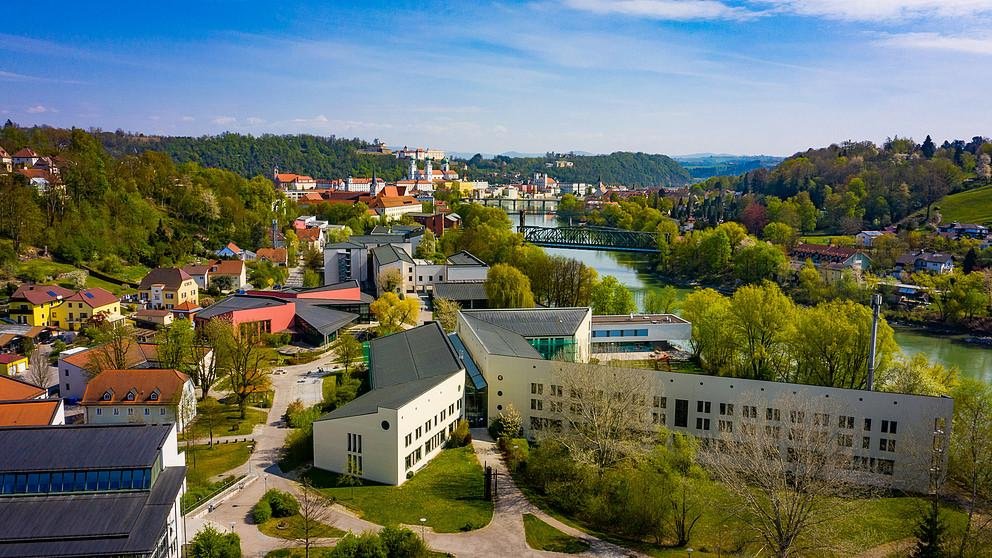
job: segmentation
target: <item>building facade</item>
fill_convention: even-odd
[[[184,303],[198,304],[199,295],[199,289],[196,282],[189,274],[178,268],[157,268],[148,273],[142,280],[138,288],[140,301],[146,304],[148,308],[157,309],[172,309]]]
[[[175,423],[179,431],[183,431],[196,415],[196,393],[192,381],[186,374],[170,369],[131,369],[127,370],[105,370],[93,378],[88,384],[80,403],[84,410],[85,422],[89,424],[130,424],[134,423],[157,424]]]

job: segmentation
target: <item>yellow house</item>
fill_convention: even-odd
[[[64,299],[62,304],[54,308],[52,323],[55,327],[72,331],[81,330],[93,317],[113,323],[123,319],[120,309],[120,300],[107,290],[100,288],[83,289]]]
[[[59,286],[41,285],[21,285],[10,298],[9,307],[9,314],[11,319],[18,323],[38,327],[47,327],[57,320],[55,316],[57,312],[56,308],[62,304],[63,300],[74,295],[74,291]]]
[[[11,354],[0,354],[0,375],[11,376],[23,374],[28,370],[28,358],[22,355],[9,353]]]
[[[156,268],[148,273],[142,280],[138,288],[140,300],[146,303],[148,308],[155,309],[173,309],[187,302],[198,305],[198,286],[194,279],[187,273],[181,269],[175,268]]]

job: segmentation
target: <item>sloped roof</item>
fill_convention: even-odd
[[[66,425],[47,427],[43,426],[22,428],[0,428],[0,447],[4,448],[4,459],[0,460],[0,471],[49,471],[119,467],[149,467],[153,465],[160,449],[172,429],[172,425]]]
[[[57,399],[42,400],[4,401],[0,403],[0,426],[38,426],[51,424],[61,404],[61,400]]]
[[[80,404],[89,405],[176,405],[181,398],[184,385],[189,381],[189,376],[173,369],[130,369],[128,370],[105,370],[90,380]],[[129,393],[134,396],[129,398]]]
[[[272,308],[282,306],[291,302],[274,298],[259,296],[231,295],[214,303],[197,314],[197,319],[209,319],[227,314],[231,312],[242,310],[265,308]]]
[[[570,336],[574,335],[590,310],[585,307],[576,308],[541,308],[517,309],[463,310],[463,313],[471,317],[500,327],[519,334],[524,337],[543,337]]]
[[[240,260],[219,260],[210,264],[210,274],[240,276],[245,269],[245,263]]]
[[[441,282],[433,283],[433,294],[434,298],[443,298],[455,301],[482,300],[488,300],[488,298],[483,281],[466,281],[464,282]]]
[[[380,266],[402,261],[412,264],[414,263],[412,257],[406,251],[390,244],[376,247],[371,250],[374,258]]]
[[[315,241],[319,240],[321,232],[320,228],[306,228],[298,230],[297,235],[299,240],[304,241]]]
[[[130,342],[127,348],[127,363],[129,367],[133,368],[145,365],[150,361],[157,361],[157,345],[150,343],[142,343]],[[61,361],[70,364],[79,368],[85,369],[91,366],[95,351],[99,350],[106,345],[101,345],[63,357]]]
[[[65,298],[68,301],[82,302],[93,308],[101,307],[119,302],[119,298],[107,290],[97,287],[85,289],[79,291],[71,297]]]
[[[321,303],[319,299],[311,302],[306,299],[297,299],[295,309],[296,317],[304,321],[323,335],[330,335],[358,319],[359,315],[334,309],[327,305]]]
[[[832,257],[848,258],[861,251],[852,247],[832,245],[809,244],[801,243],[796,246],[793,250],[793,255],[816,255]]]
[[[72,290],[56,285],[42,285],[26,284],[20,286],[11,297],[11,301],[24,300],[34,305],[39,305],[54,301],[60,298],[64,299],[76,294]]]
[[[23,360],[27,360],[26,356],[14,353],[5,353],[0,355],[0,364],[11,364],[11,363]]]
[[[488,353],[507,356],[515,356],[529,358],[543,358],[537,350],[521,335],[510,330],[488,322],[475,318],[463,312],[465,321],[477,336]]]
[[[0,401],[13,401],[35,399],[47,395],[47,390],[42,387],[11,377],[0,375]]]
[[[32,157],[30,158],[38,157],[38,154],[33,150],[26,147],[19,150],[13,154],[13,157],[23,158]]]
[[[288,258],[288,254],[286,248],[259,248],[256,252],[256,257],[259,259],[266,259],[273,262],[287,262]]]
[[[153,284],[163,284],[167,290],[175,290],[179,289],[184,281],[191,279],[190,275],[181,269],[177,268],[157,268],[150,271],[142,280],[139,286],[139,290],[149,290]]]
[[[451,265],[484,266],[488,266],[485,262],[470,253],[470,252],[464,250],[452,255],[447,258],[447,263]]]

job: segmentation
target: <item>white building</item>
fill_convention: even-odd
[[[385,273],[399,273],[400,279],[399,291],[407,294],[426,293],[432,290],[435,283],[448,282],[484,281],[487,277],[489,266],[465,250],[449,257],[444,264],[438,264],[422,259],[414,259],[400,247],[393,245],[385,245],[371,249],[372,265],[372,279],[376,281],[377,294],[381,294],[382,290],[377,279]]]
[[[672,342],[687,342],[691,337],[691,323],[679,317],[671,314],[632,314],[628,315],[592,315],[591,330],[592,353],[602,353],[651,351],[655,345],[666,345]]]
[[[187,375],[172,369],[131,369],[127,370],[105,370],[90,380],[80,404],[84,408],[86,424],[117,424],[140,423],[154,424],[175,423],[181,432],[196,416],[196,393],[192,381]]]
[[[465,348],[462,358],[467,369],[478,369],[485,379],[486,388],[467,395],[466,414],[473,424],[490,420],[512,405],[522,414],[525,435],[532,438],[545,428],[562,428],[572,395],[566,387],[568,374],[579,367],[606,374],[648,375],[649,392],[644,395],[644,422],[700,437],[705,442],[736,435],[752,427],[782,434],[783,448],[787,448],[789,428],[816,428],[832,434],[823,443],[836,443],[852,451],[851,473],[859,482],[901,490],[927,492],[933,447],[946,447],[953,411],[953,401],[945,397],[932,397],[652,371],[601,366],[558,359],[549,361],[536,348],[538,338],[559,338],[572,329],[568,315],[555,316],[558,309],[548,309],[525,320],[521,310],[464,311],[459,315],[456,345]],[[823,411],[809,418],[793,407],[808,403]],[[588,347],[589,337],[573,340]]]
[[[465,371],[463,364],[447,336],[438,324],[431,323],[410,330],[373,340],[370,344],[370,391],[319,419],[313,425],[315,468],[341,473],[350,473],[371,481],[394,485],[402,484],[437,455],[461,418],[464,393]]]

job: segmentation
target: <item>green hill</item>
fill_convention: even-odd
[[[992,184],[946,196],[936,204],[941,214],[942,222],[952,222],[971,223],[988,225],[992,223]]]
[[[570,155],[563,158],[572,163],[571,167],[548,167],[559,157],[550,153],[544,157],[510,157],[501,155],[489,160],[477,155],[466,161],[471,175],[498,184],[527,179],[535,173],[546,173],[560,182],[597,184],[600,180],[607,184],[618,184],[643,187],[678,186],[691,183],[690,173],[676,161],[665,155],[636,152],[615,152],[608,155]]]

